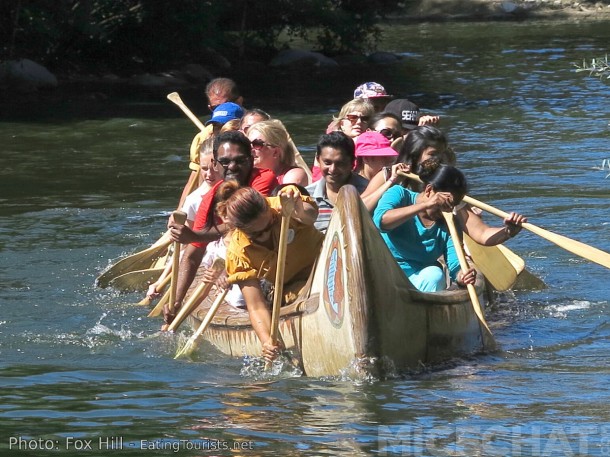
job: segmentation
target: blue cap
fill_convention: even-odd
[[[243,115],[243,111],[242,107],[232,102],[227,102],[217,106],[214,110],[211,117],[205,124],[206,126],[211,123],[215,123],[224,124],[229,121],[236,119],[241,119]]]

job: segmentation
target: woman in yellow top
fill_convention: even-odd
[[[270,337],[271,325],[270,301],[265,291],[271,289],[275,279],[281,221],[281,208],[280,197],[294,200],[294,212],[290,222],[284,277],[284,299],[288,295],[294,297],[306,282],[322,244],[323,236],[314,226],[317,217],[318,209],[313,199],[302,194],[297,186],[287,185],[280,190],[278,196],[266,198],[254,189],[247,187],[239,188],[237,183],[229,181],[220,186],[218,190],[219,204],[217,210],[219,215],[226,224],[233,229],[227,249],[226,260],[227,279],[229,284],[238,284],[241,290],[248,310],[252,325],[263,347],[263,357],[272,361],[279,353],[282,348],[282,342],[272,342]]]

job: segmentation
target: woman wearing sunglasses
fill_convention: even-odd
[[[296,156],[294,144],[289,141],[289,135],[281,121],[277,120],[268,120],[255,123],[249,129],[247,134],[252,146],[252,154],[254,158],[254,166],[258,168],[268,169],[274,172],[279,183],[282,184],[297,184],[303,186],[308,186],[308,175],[304,170],[296,165],[295,158]]]
[[[356,98],[344,104],[340,111],[338,116],[334,117],[326,132],[328,134],[334,131],[341,131],[357,143],[357,137],[369,129],[370,121],[375,112],[375,108],[369,99],[361,98]],[[312,168],[312,174],[313,182],[318,181],[322,176],[319,162],[315,158]]]
[[[357,137],[368,129],[371,117],[376,113],[373,104],[367,99],[354,99],[344,105],[343,106],[338,116],[333,119],[337,122],[337,130],[341,131],[353,139]]]
[[[275,279],[281,222],[281,200],[286,199],[294,201],[294,212],[290,220],[290,230],[288,236],[287,254],[284,268],[284,301],[293,301],[306,282],[322,244],[323,236],[314,226],[318,211],[317,207],[312,198],[304,195],[296,186],[290,185],[283,187],[278,193],[278,197],[266,198],[254,189],[247,187],[240,188],[237,183],[229,181],[220,185],[218,192],[219,197],[222,201],[217,208],[218,215],[232,230],[226,254],[226,268],[228,284],[236,284],[240,287],[253,327],[263,347],[263,356],[268,360],[273,360],[282,348],[282,342],[272,342],[270,334],[271,327],[270,292]]]

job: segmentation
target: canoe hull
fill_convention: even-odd
[[[455,357],[493,349],[494,340],[477,319],[466,289],[449,290],[437,293],[425,293],[415,290],[394,260],[353,187],[345,186],[341,191],[318,259],[306,288],[295,303],[281,308],[280,332],[286,346],[300,362],[307,376],[338,376],[354,372],[383,376],[444,362]],[[260,355],[261,345],[249,323],[247,312],[223,305],[203,337],[224,353],[231,356]],[[482,305],[487,302],[482,274],[475,287]],[[194,313],[194,324],[203,319],[210,301]]]

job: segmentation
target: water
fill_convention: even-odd
[[[135,304],[142,296],[94,288],[94,278],[115,259],[148,246],[163,232],[166,216],[173,208],[187,173],[186,152],[195,128],[181,115],[120,117],[122,112],[159,111],[165,100],[149,106],[117,105],[113,116],[45,116],[43,120],[0,122],[0,202],[0,455],[83,455],[127,454],[240,455],[554,455],[610,455],[609,279],[609,270],[586,261],[526,231],[508,244],[550,288],[502,295],[488,312],[489,323],[502,349],[496,353],[456,362],[447,367],[411,377],[377,381],[291,377],[264,379],[241,374],[244,361],[226,359],[207,346],[191,361],[173,360],[173,355],[191,333],[186,329],[176,336],[158,334],[159,321],[145,318],[147,310]],[[606,54],[610,31],[602,24],[483,23],[394,26],[383,48],[404,54],[404,63],[396,67],[366,70],[348,76],[298,110],[293,108],[308,97],[295,89],[294,81],[278,81],[278,90],[269,99],[274,114],[283,119],[308,160],[332,110],[363,80],[379,80],[394,94],[408,94],[427,111],[439,114],[471,184],[470,194],[499,208],[527,213],[532,223],[610,252],[609,177],[604,160],[609,159],[609,85],[573,72],[571,63]],[[265,107],[265,93],[250,98]]]

